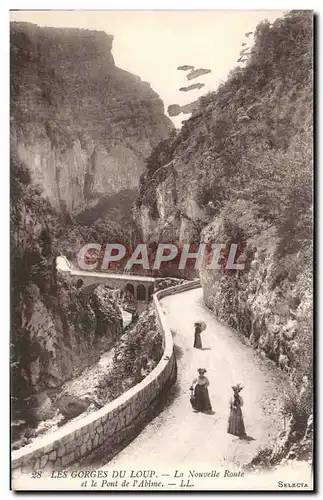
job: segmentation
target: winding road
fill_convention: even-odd
[[[268,361],[260,359],[258,354],[250,347],[244,344],[235,332],[229,328],[218,323],[202,302],[202,289],[198,288],[166,297],[160,301],[173,334],[178,366],[178,379],[171,391],[168,403],[161,413],[148,424],[138,437],[102,468],[127,469],[149,464],[167,470],[173,466],[191,467],[203,463],[217,467],[238,467],[249,462],[254,456],[259,448],[269,444],[283,428],[284,422],[280,414],[282,390],[280,373]],[[210,415],[193,412],[189,400],[189,388],[198,367],[206,367],[210,384],[209,391],[214,414]],[[246,429],[249,439],[241,440],[226,433],[232,385],[239,382],[245,387],[241,394],[244,400],[243,412]],[[193,349],[193,325],[196,320],[204,320],[207,324],[207,328],[202,334],[203,350]]]

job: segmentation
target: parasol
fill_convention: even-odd
[[[201,326],[201,330],[204,331],[205,330],[207,326],[205,322],[202,321],[200,322]]]
[[[207,326],[205,322],[203,321],[196,321],[194,325],[196,326],[200,326],[202,332],[203,331],[205,330]]]

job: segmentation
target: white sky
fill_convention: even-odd
[[[65,27],[76,27],[89,29],[102,30],[114,35],[113,54],[117,66],[140,76],[142,80],[150,82],[153,89],[159,94],[165,105],[165,112],[170,104],[187,104],[210,90],[215,90],[221,81],[225,80],[228,73],[237,63],[242,42],[252,42],[252,37],[246,38],[245,33],[254,30],[257,24],[264,19],[272,21],[283,15],[287,11],[271,10],[223,10],[201,11],[53,11],[19,11],[10,13],[10,20],[32,22],[42,26]],[[211,69],[211,73],[187,82],[186,72],[177,70],[177,66],[184,64]],[[178,88],[198,82],[207,84],[202,89],[188,92],[179,92]],[[181,114],[172,119],[178,128],[182,121],[190,116]]]

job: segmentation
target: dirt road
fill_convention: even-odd
[[[214,466],[238,467],[250,461],[258,449],[271,441],[283,428],[283,419],[279,413],[282,388],[279,383],[280,375],[267,361],[263,360],[249,347],[243,344],[236,334],[229,328],[218,323],[203,304],[201,288],[164,298],[161,302],[174,336],[174,342],[178,365],[178,380],[172,391],[168,405],[141,433],[133,442],[104,467],[123,468],[133,467],[144,462],[167,468],[173,463],[192,467],[192,464],[208,463]],[[206,367],[210,384],[209,391],[214,414],[210,415],[193,412],[189,400],[189,389],[198,367]],[[229,401],[231,394],[231,385],[241,383],[245,387],[241,394],[244,400],[243,410],[245,425],[249,440],[241,440],[226,433],[229,410]],[[196,320],[204,320],[207,324],[207,328],[202,334],[203,350],[193,349],[193,325]]]

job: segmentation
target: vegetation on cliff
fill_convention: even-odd
[[[131,218],[131,209],[144,159],[159,140],[167,136],[173,125],[164,113],[163,103],[148,83],[116,66],[111,52],[113,37],[104,32],[76,29],[41,27],[33,24],[15,22],[10,24],[11,148],[11,276],[12,407],[14,420],[29,424],[51,417],[53,410],[53,398],[64,384],[98,359],[102,351],[110,348],[119,336],[122,328],[122,320],[118,305],[108,291],[86,295],[56,274],[55,257],[62,252],[74,261],[83,244],[97,242],[103,244],[117,242],[131,246],[135,244],[138,232]]]
[[[150,306],[142,313],[137,321],[129,326],[116,347],[113,362],[112,369],[103,382],[100,389],[105,393],[108,401],[111,401],[133,386],[141,382],[155,367],[161,358],[163,351],[163,344],[161,332],[157,325],[154,309]]]
[[[75,257],[83,244],[90,242],[129,242],[129,228],[121,226],[122,216],[118,223],[111,220],[99,220],[91,224],[86,220],[78,223],[65,212],[60,214],[54,211],[44,196],[41,188],[32,183],[29,170],[19,159],[13,147],[11,154],[11,375],[13,450],[27,444],[34,438],[61,425],[80,414],[93,411],[134,385],[153,369],[160,358],[162,350],[161,337],[156,329],[155,318],[152,311],[140,318],[136,325],[132,324],[124,337],[120,340],[122,332],[121,304],[116,292],[100,285],[85,294],[57,273],[55,259],[58,254],[69,252]],[[114,362],[110,368],[103,362],[95,363],[106,350]],[[118,349],[114,356],[114,345]]]
[[[103,350],[108,350],[122,332],[122,317],[114,298],[97,296],[95,290],[89,298],[56,273],[56,264],[55,260],[60,243],[62,228],[60,218],[42,196],[41,189],[31,184],[29,172],[12,151],[11,166],[11,348],[12,413],[15,421],[21,420],[23,425],[32,425],[55,414],[51,398],[59,390],[63,383],[97,360]]]
[[[177,136],[160,145],[150,157],[155,166],[150,165],[141,178],[140,193],[136,208],[136,217],[146,232],[146,237],[168,241],[170,234],[187,241],[194,239],[198,228],[199,240],[209,243],[240,244],[239,262],[245,265],[244,271],[211,271],[203,267],[200,272],[205,301],[219,319],[243,333],[250,344],[290,374],[296,393],[286,397],[286,415],[292,415],[291,433],[297,431],[298,441],[304,437],[312,406],[312,188],[313,175],[312,154],[312,38],[312,13],[308,11],[293,11],[271,24],[265,20],[255,30],[255,41],[245,66],[234,69],[218,90],[207,95],[199,100],[199,108],[185,124]]]
[[[53,207],[61,210],[65,208],[70,214],[85,208],[88,203],[124,190],[137,188],[140,175],[144,167],[144,159],[158,142],[166,137],[173,128],[172,122],[165,116],[163,103],[147,82],[143,82],[139,77],[117,67],[112,56],[112,36],[102,31],[68,28],[41,27],[30,23],[11,22],[10,27],[10,38],[11,130],[11,139],[20,157],[30,169],[32,178],[42,186]]]

